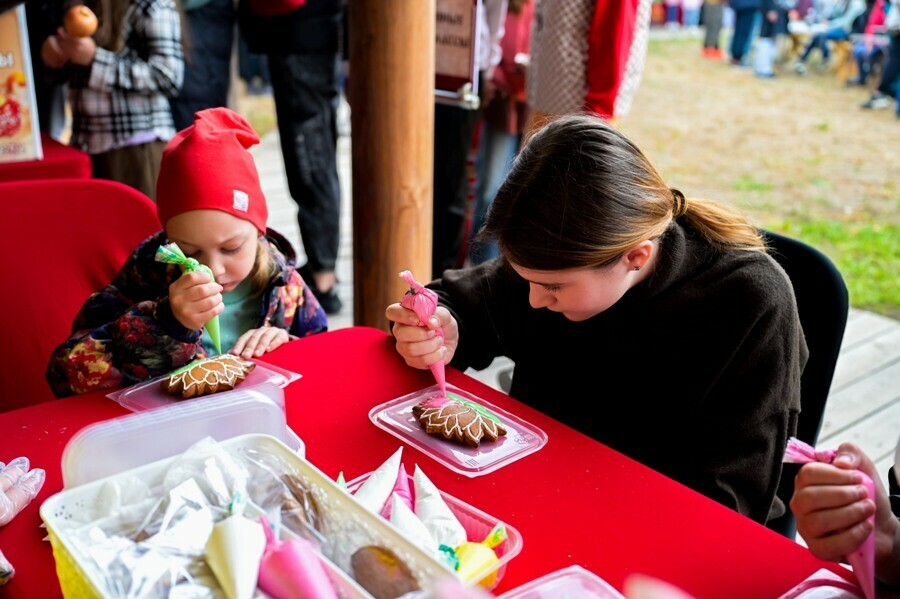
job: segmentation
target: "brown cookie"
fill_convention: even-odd
[[[484,416],[473,409],[456,401],[452,400],[442,407],[427,407],[420,404],[413,407],[413,412],[425,429],[426,433],[440,435],[449,440],[453,440],[477,448],[482,438],[492,442],[497,440],[499,436],[506,435],[507,431],[500,423]]]
[[[282,504],[281,511],[283,523],[294,532],[305,536],[309,535],[309,530],[320,530],[320,519],[318,505],[314,496],[299,477],[289,473],[281,474],[281,479],[288,489],[282,495]]]
[[[354,579],[366,590],[377,599],[395,599],[407,593],[419,590],[419,586],[406,564],[402,561],[389,549],[376,546],[364,546],[355,552],[351,558],[351,565]]]
[[[184,399],[230,390],[245,379],[247,375],[255,368],[255,364],[229,354],[224,354],[215,357],[201,360],[177,370],[163,380],[161,386],[164,392],[174,395],[179,395]]]

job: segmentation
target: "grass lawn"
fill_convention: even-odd
[[[798,76],[783,68],[775,80],[756,79],[751,72],[702,58],[698,39],[651,40],[643,79],[630,114],[618,121],[622,130],[636,141],[669,182],[690,197],[706,197],[731,203],[745,210],[756,224],[808,242],[831,257],[845,277],[853,306],[900,319],[900,121],[891,110],[865,111],[857,107],[867,96],[867,90],[846,88],[827,72]]]

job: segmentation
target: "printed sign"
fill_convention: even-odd
[[[0,162],[12,162],[39,159],[43,158],[36,107],[36,103],[24,7],[20,6],[16,9],[0,14]]]
[[[436,0],[436,39],[435,78],[436,98],[438,102],[460,105],[470,108],[477,108],[478,96],[477,56],[479,39],[477,12],[481,0]]]

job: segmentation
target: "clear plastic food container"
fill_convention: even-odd
[[[598,576],[580,566],[575,565],[567,568],[558,570],[511,590],[500,596],[500,599],[558,599],[562,598],[581,599],[626,599],[618,591]]]
[[[283,409],[284,397],[282,388],[270,384],[262,384],[252,388],[244,389],[240,388],[228,393],[227,402],[218,394],[172,405],[167,408],[140,412],[90,425],[77,433],[66,446],[62,458],[62,470],[64,486],[69,487],[80,485],[145,464],[179,454],[198,441],[208,436],[220,441],[245,434],[256,433],[272,435],[303,457],[305,453],[304,443],[287,426]]]
[[[466,531],[466,536],[469,541],[477,542],[483,540],[501,520],[482,511],[440,490],[442,498]],[[490,589],[495,588],[504,576],[508,563],[521,552],[523,545],[523,539],[520,532],[506,521],[502,521],[506,529],[507,539],[494,549],[499,561],[492,567],[484,571],[482,579],[487,578],[496,572],[496,578]],[[353,493],[367,480],[372,473],[370,472],[353,480],[348,483],[348,490]],[[414,489],[413,477],[408,475],[410,490]]]
[[[161,387],[162,381],[169,376],[168,374],[113,392],[107,395],[127,409],[137,412],[196,400],[197,398],[185,400],[165,392]],[[217,393],[205,397],[216,397],[221,398],[226,394],[259,386],[265,384],[270,384],[283,388],[302,377],[300,374],[263,362],[249,360],[257,365],[234,390]]]
[[[253,450],[278,456],[293,467],[296,474],[316,498],[319,513],[327,525],[330,536],[321,548],[328,573],[343,597],[372,599],[370,595],[348,576],[351,555],[361,546],[374,545],[388,549],[404,562],[422,589],[428,592],[443,578],[452,575],[447,567],[413,544],[381,517],[368,511],[328,477],[277,439],[268,435],[249,434],[222,441],[222,446],[229,451]],[[174,457],[153,462],[59,492],[46,500],[40,508],[40,515],[46,525],[56,562],[56,569],[63,595],[68,598],[105,598],[103,576],[87,558],[79,553],[72,541],[72,536],[79,527],[79,516],[86,510],[95,511],[107,501],[104,490],[110,482],[133,477],[142,481],[152,490],[158,490],[167,469],[174,462]]]
[[[471,447],[447,440],[439,436],[427,434],[412,411],[413,406],[439,392],[439,387],[434,385],[374,407],[369,414],[369,418],[375,425],[428,455],[454,472],[472,478],[490,473],[541,449],[548,441],[548,435],[536,426],[468,392],[448,384],[447,391],[479,404],[497,416],[508,432],[494,442],[482,441],[478,447]]]

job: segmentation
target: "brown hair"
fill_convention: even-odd
[[[256,256],[254,265],[248,276],[252,289],[254,293],[265,290],[271,281],[277,267],[276,263],[271,257],[263,237],[259,237],[257,243]]]
[[[526,268],[546,270],[605,266],[612,263],[626,251],[641,242],[662,237],[678,217],[721,251],[766,251],[757,230],[735,210],[712,201],[685,198],[680,191],[669,188],[647,158],[631,141],[600,118],[589,116],[567,116],[552,121],[532,136],[517,158],[506,180],[496,194],[480,237],[497,240],[500,250],[509,261]]]

